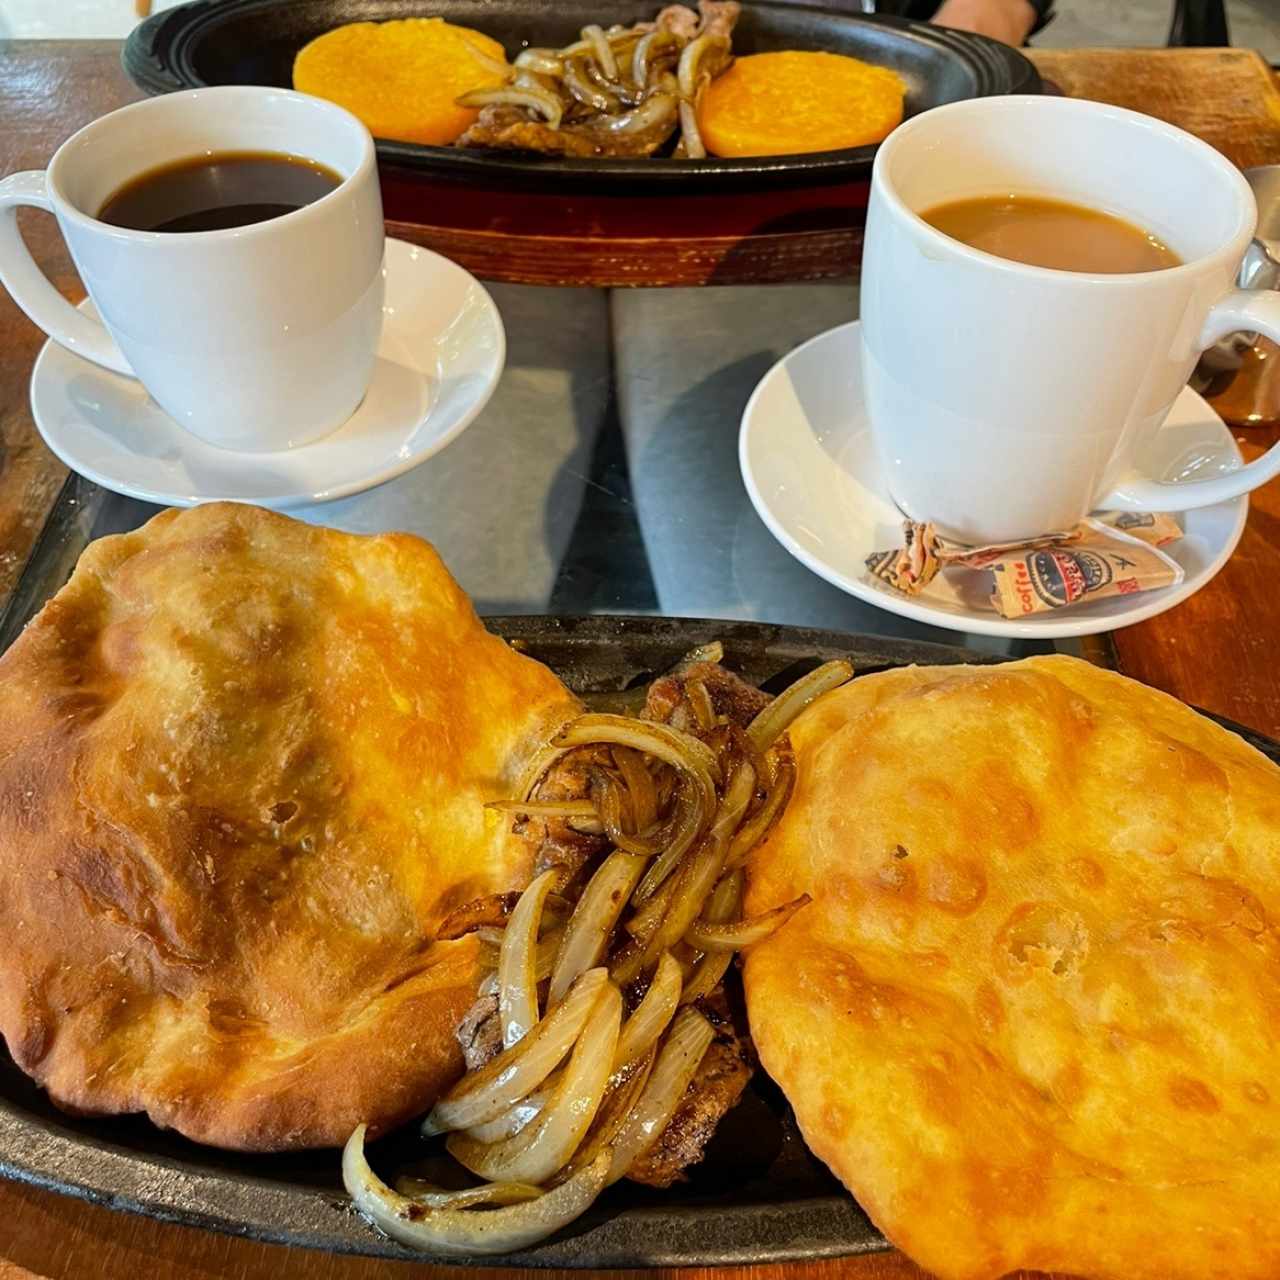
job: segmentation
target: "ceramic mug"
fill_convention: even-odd
[[[1280,293],[1237,291],[1236,274],[1254,232],[1257,208],[1241,172],[1211,147],[1183,131],[1139,113],[1083,100],[1016,96],[965,101],[933,109],[905,123],[881,145],[874,164],[862,267],[861,308],[864,383],[871,427],[889,491],[910,518],[933,521],[949,536],[974,544],[1019,540],[1072,527],[1091,510],[1178,511],[1235,499],[1280,474],[1280,446],[1238,470],[1197,477],[1194,456],[1159,475],[1145,469],[1146,450],[1204,349],[1236,330],[1258,331],[1280,341]],[[930,227],[918,214],[944,202],[1008,192],[1053,197],[1116,214],[1157,235],[1178,254],[1183,264],[1154,272],[1094,275],[1028,266],[973,249]]]
[[[180,92],[124,107],[88,125],[60,146],[46,171],[14,174],[0,182],[0,280],[31,319],[66,348],[104,367],[139,379],[156,402],[187,430],[215,446],[262,452],[300,445],[329,433],[351,416],[370,384],[382,322],[384,230],[374,145],[364,124],[334,104],[289,91],[255,86],[227,86]],[[95,215],[121,186],[151,169],[209,152],[283,152],[321,162],[342,177],[341,185],[315,202],[275,219],[231,229],[181,233],[128,230],[104,224]],[[22,205],[52,211],[102,323],[69,305],[40,272],[20,238],[15,214]]]

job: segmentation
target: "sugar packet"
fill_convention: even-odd
[[[1013,618],[1068,607],[1081,602],[1175,585],[1184,579],[1184,570],[1160,548],[1183,535],[1174,517],[1165,514],[1114,512],[1088,518],[1070,531],[1016,543],[971,547],[943,538],[931,523],[905,521],[903,547],[872,554],[866,562],[869,574],[907,595],[919,595],[939,573],[949,568],[990,571],[991,577],[990,605],[1004,617]]]

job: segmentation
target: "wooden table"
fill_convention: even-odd
[[[1168,614],[1115,635],[1096,655],[1124,671],[1186,700],[1280,737],[1280,483],[1256,494],[1247,531],[1237,556],[1209,587]],[[34,1275],[52,1280],[227,1277],[243,1280],[386,1280],[444,1269],[308,1253],[155,1222],[33,1189],[0,1182],[0,1280],[23,1280]],[[1039,69],[1066,93],[1135,107],[1190,128],[1243,166],[1280,162],[1280,95],[1269,70],[1256,55],[1242,51],[1161,51],[1037,51]],[[43,166],[56,146],[79,125],[137,96],[119,69],[114,42],[0,43],[0,174]],[[0,292],[0,600],[10,592],[66,472],[40,443],[27,407],[27,379],[43,337]],[[907,1280],[924,1274],[896,1253],[843,1262],[741,1269],[719,1273],[734,1280],[819,1280],[838,1275],[860,1280]],[[79,284],[50,220],[36,216],[22,218],[37,257],[61,288],[78,295]],[[1253,456],[1278,437],[1276,428],[1241,432],[1242,447]],[[499,1273],[467,1271],[478,1279]]]

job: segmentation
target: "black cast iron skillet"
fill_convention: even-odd
[[[137,1118],[95,1119],[66,1116],[0,1051],[0,1174],[122,1209],[262,1240],[348,1253],[423,1259],[370,1229],[353,1211],[340,1185],[338,1151],[255,1156],[200,1147]],[[609,1190],[581,1220],[549,1241],[506,1259],[476,1258],[477,1263],[590,1268],[765,1263],[882,1251],[888,1243],[805,1145],[780,1091],[759,1070],[740,1105],[727,1116],[687,1183],[660,1192],[623,1181]],[[696,645],[718,638],[726,645],[726,665],[772,693],[828,657],[850,657],[861,674],[909,663],[991,662],[996,659],[966,649],[902,640],[751,623],[662,618],[488,618],[487,626],[548,666],[593,705],[613,707],[642,699],[645,686]],[[0,645],[6,644],[64,578],[74,557],[42,545],[40,574],[29,572],[0,625]],[[385,1176],[417,1168],[438,1182],[446,1179],[445,1162],[409,1127],[370,1148],[371,1163]],[[1220,720],[1278,762],[1280,744]]]
[[[302,44],[346,22],[435,15],[476,28],[501,41],[510,57],[526,45],[560,46],[574,40],[583,24],[650,20],[662,6],[662,0],[194,0],[144,21],[128,39],[123,56],[126,72],[149,94],[209,85],[248,84],[291,86],[292,61]],[[906,115],[967,98],[1042,91],[1035,67],[1015,49],[978,36],[888,16],[863,17],[803,4],[747,0],[733,40],[738,55],[784,49],[818,50],[851,55],[896,70],[907,83]],[[556,191],[608,193],[629,190],[683,194],[844,183],[869,177],[875,146],[791,156],[704,160],[564,159],[515,153],[472,151],[379,140],[381,161],[432,176],[520,187],[554,182]]]

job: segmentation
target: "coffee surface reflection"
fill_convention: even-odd
[[[949,201],[920,213],[923,220],[949,237],[995,256],[1030,265],[1068,271],[1103,274],[1157,271],[1182,264],[1180,257],[1154,234],[1108,212],[1065,201],[1038,196],[995,195]]]
[[[109,197],[98,213],[98,220],[125,229],[172,233],[220,230],[259,223],[296,211],[335,190],[342,182],[338,174],[322,164],[306,158],[270,152],[223,152],[189,158],[154,168],[130,180]]]

